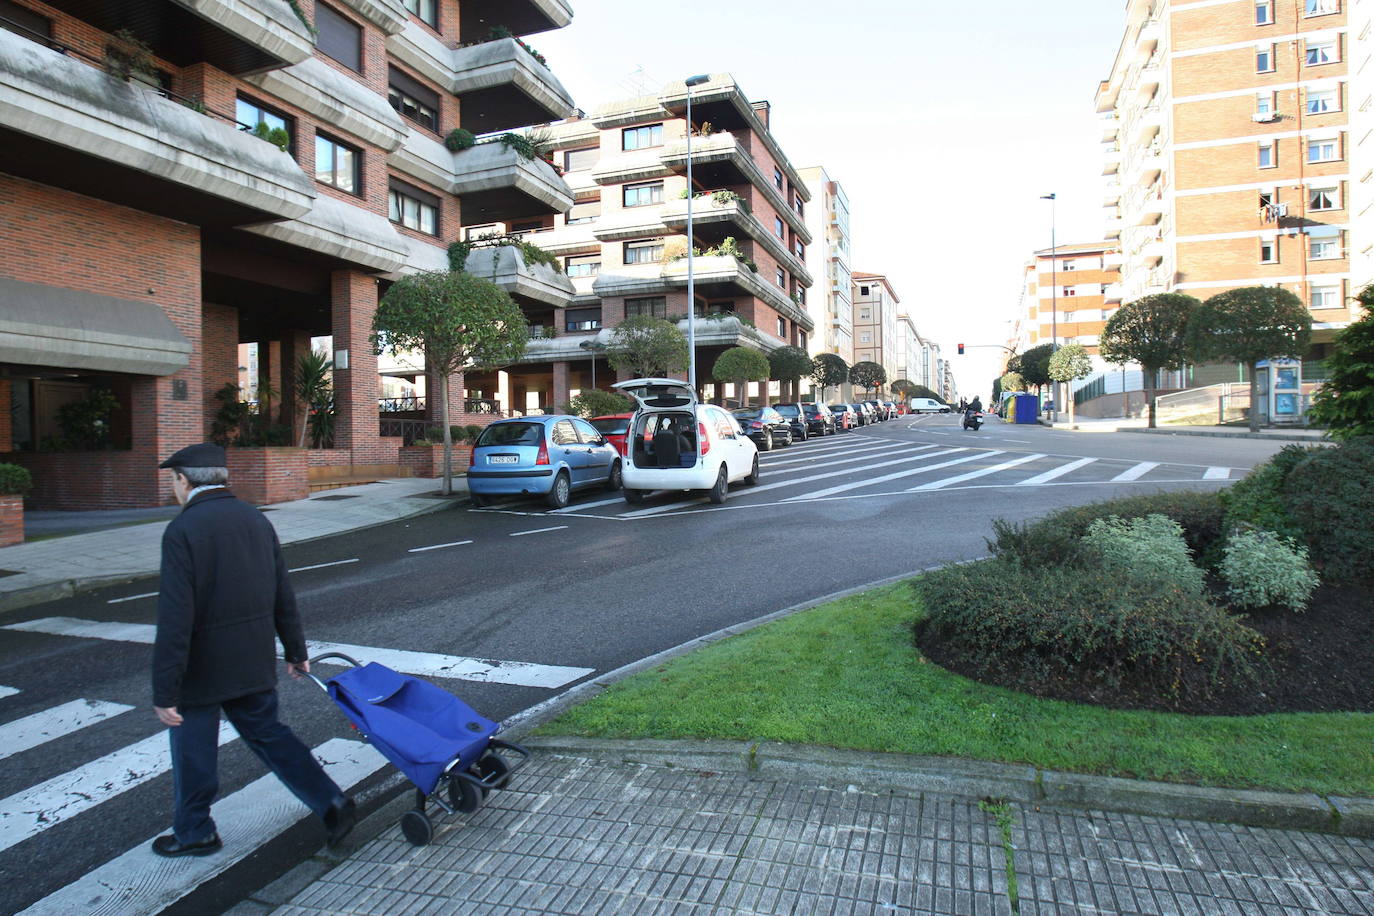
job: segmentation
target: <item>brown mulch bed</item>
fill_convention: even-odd
[[[1309,608],[1302,614],[1276,608],[1247,612],[1245,622],[1266,638],[1265,662],[1259,685],[1248,689],[1227,689],[1209,699],[1180,704],[1169,703],[1125,685],[1115,690],[1077,678],[1062,678],[1029,686],[1015,676],[1011,659],[992,669],[968,663],[953,647],[935,640],[927,630],[918,641],[922,652],[931,662],[970,678],[1050,698],[1123,709],[1152,709],[1202,715],[1250,715],[1283,712],[1374,712],[1374,590],[1365,585],[1323,585],[1314,594]]]

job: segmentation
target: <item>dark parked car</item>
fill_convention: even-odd
[[[777,445],[792,445],[794,436],[791,424],[773,407],[745,407],[732,410],[732,415],[739,421],[742,431],[752,439],[761,451],[770,451]]]
[[[882,422],[890,418],[888,413],[882,402],[875,399],[870,399],[863,402],[871,408],[874,414],[875,422]]]
[[[826,405],[813,402],[803,402],[801,406],[807,421],[808,433],[821,436],[836,434],[837,429],[834,417]]]
[[[827,406],[835,417],[837,430],[850,431],[859,425],[857,413],[850,404],[833,404]]]
[[[877,422],[876,414],[871,404],[864,402],[857,402],[851,405],[859,415],[860,421],[860,426],[866,426]]]
[[[800,403],[784,403],[773,405],[774,409],[787,420],[790,425],[796,440],[805,441],[809,438],[811,431]]]

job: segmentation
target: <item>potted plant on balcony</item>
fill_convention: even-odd
[[[24,539],[23,497],[32,489],[32,479],[29,471],[22,466],[6,463],[0,463],[0,546],[22,543]]]

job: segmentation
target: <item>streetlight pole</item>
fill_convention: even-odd
[[[709,81],[709,75],[702,74],[686,78],[686,123],[687,191],[687,219],[686,230],[688,246],[687,259],[688,336],[689,352],[689,385],[694,393],[696,392],[695,310],[693,200],[694,195],[693,184],[692,136],[693,124],[691,112],[693,87]]]
[[[1052,282],[1052,353],[1057,350],[1057,251],[1056,228],[1056,194],[1052,193],[1039,199],[1048,199],[1051,203],[1051,218],[1052,240],[1051,256]],[[1051,381],[1053,411],[1051,413],[1051,423],[1058,423],[1059,401],[1058,383]]]

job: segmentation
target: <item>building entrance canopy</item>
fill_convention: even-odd
[[[156,303],[141,302],[0,278],[0,363],[9,363],[158,376],[170,375],[188,366],[192,347]]]

